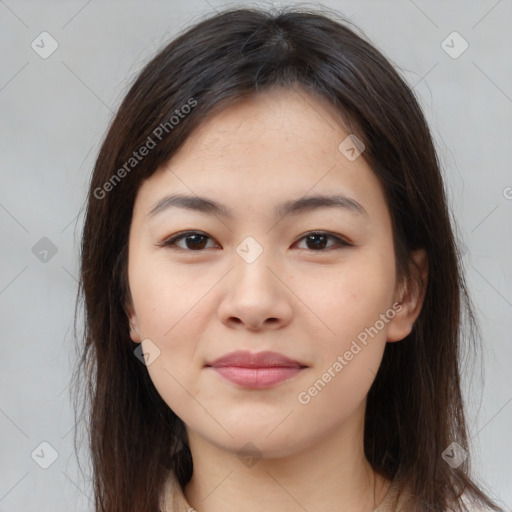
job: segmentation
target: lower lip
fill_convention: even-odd
[[[299,367],[276,367],[256,368],[236,367],[231,365],[226,367],[211,367],[216,371],[224,378],[234,383],[244,387],[259,389],[271,387],[279,383],[291,378],[300,372],[303,369]]]

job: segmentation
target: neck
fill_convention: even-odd
[[[320,510],[327,512],[346,510],[353,512],[372,512],[384,498],[390,482],[374,472],[364,455],[361,417],[350,425],[346,425],[301,450],[286,456],[269,458],[264,452],[259,460],[246,461],[246,466],[235,453],[212,444],[194,432],[189,431],[189,442],[194,464],[193,476],[183,489],[190,505],[198,512],[238,512],[242,507],[245,512],[265,511],[294,512],[308,510]]]

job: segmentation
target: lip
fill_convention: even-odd
[[[265,351],[256,353],[252,353],[248,351],[236,351],[221,357],[206,365],[206,366],[217,367],[238,366],[236,367],[251,368],[286,367],[294,368],[307,366],[300,362],[289,358],[279,353],[270,351]]]
[[[206,364],[206,367],[210,367],[226,379],[240,386],[249,388],[258,389],[271,387],[276,385],[295,376],[307,366],[298,361],[289,358],[279,353],[268,351],[256,353],[252,353],[247,351],[236,351],[228,354],[217,359],[211,363]]]

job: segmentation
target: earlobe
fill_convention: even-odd
[[[405,289],[402,287],[396,299],[401,306],[388,326],[387,337],[387,341],[391,342],[403,340],[412,330],[414,324],[421,311],[423,304],[426,292],[428,280],[428,258],[425,249],[418,249],[410,253],[416,267],[413,270],[415,277],[412,281],[406,284]]]
[[[127,314],[128,320],[128,324],[129,334],[132,341],[138,343],[141,341],[139,333],[139,328],[137,316],[134,309],[133,304],[129,300],[125,305],[125,310]]]

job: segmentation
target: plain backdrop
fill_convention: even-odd
[[[234,5],[211,0],[133,1],[42,1],[0,0],[0,160],[1,164],[0,211],[1,234],[0,299],[2,350],[0,389],[0,512],[41,511],[93,511],[87,452],[84,446],[80,473],[72,442],[75,425],[69,391],[70,377],[75,358],[72,328],[78,269],[78,243],[83,219],[80,213],[92,167],[105,131],[129,84],[146,61],[179,31],[213,11]],[[475,470],[509,509],[512,504],[512,388],[511,383],[512,331],[512,173],[511,169],[512,73],[512,4],[511,0],[454,1],[427,0],[359,1],[340,0],[323,2],[356,24],[400,71],[417,94],[435,139],[467,271],[467,278],[482,330],[483,374],[478,369],[464,379]]]

